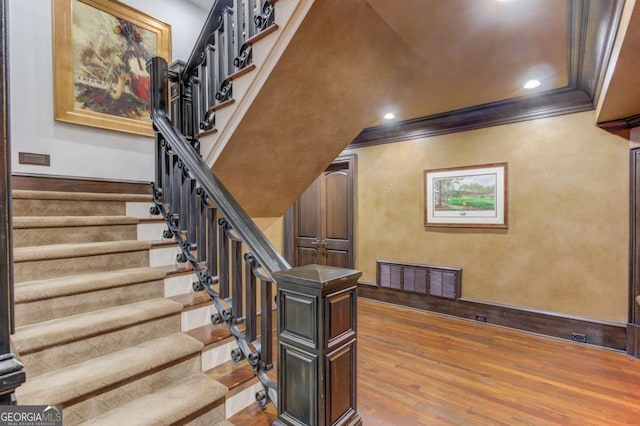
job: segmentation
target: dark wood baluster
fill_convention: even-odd
[[[256,34],[256,27],[254,19],[257,6],[255,0],[244,0],[243,5],[244,9],[245,25],[244,32],[245,30],[245,41],[251,37]]]
[[[197,68],[198,75],[199,91],[199,97],[200,101],[199,108],[199,112],[201,119],[201,129],[203,129],[205,122],[207,118],[207,111],[209,107],[209,102],[207,90],[208,90],[207,85],[207,75],[206,68],[204,60]]]
[[[180,203],[179,230],[184,234],[184,238],[187,239],[188,219],[189,211],[188,213],[189,203],[190,189],[190,185],[188,176],[185,176],[186,172],[183,164],[183,169],[181,170],[180,181]]]
[[[154,178],[156,187],[159,189],[163,189],[163,183],[162,164],[164,160],[162,144],[163,144],[163,137],[160,133],[156,133],[155,142],[155,176]]]
[[[171,202],[170,183],[171,176],[170,157],[167,150],[167,142],[165,141],[162,148],[162,177],[163,199],[163,204],[167,205]]]
[[[250,342],[256,341],[257,336],[257,303],[256,278],[253,273],[253,269],[255,265],[255,261],[252,255],[246,255],[245,260],[246,308],[247,313],[246,318],[246,324],[245,333],[246,339]]]
[[[191,90],[192,120],[194,132],[197,135],[200,131],[201,114],[202,108],[202,97],[201,95],[199,77],[193,76],[191,78]]]
[[[219,271],[219,291],[220,297],[224,299],[229,296],[229,240],[225,232],[227,225],[226,220],[222,219],[219,222],[219,254],[220,258]]]
[[[271,369],[273,366],[273,340],[272,311],[273,293],[272,282],[261,280],[261,335],[260,339],[261,343],[260,347],[261,359],[264,363],[266,369]]]
[[[242,242],[234,240],[232,242],[232,284],[233,282],[232,297],[233,301],[232,306],[232,311],[233,317],[239,320],[243,318],[243,293],[242,270],[243,263],[242,254]]]
[[[197,258],[199,262],[206,262],[208,254],[207,252],[208,248],[207,241],[207,212],[208,208],[203,199],[204,195],[196,197],[197,218],[198,222],[197,231]]]
[[[194,115],[195,105],[193,95],[193,87],[182,82],[180,84],[182,88],[183,92],[182,105],[182,125],[185,129],[184,134],[189,139],[193,138],[197,133],[197,128],[194,128]]]
[[[180,201],[179,197],[180,193],[180,181],[181,171],[178,167],[178,160],[176,155],[170,155],[171,160],[170,163],[172,168],[171,169],[171,200],[170,211],[172,215],[179,215],[179,209]]]
[[[241,5],[242,0],[233,0],[233,41],[234,45],[233,52],[233,56],[234,58],[238,57],[240,53],[240,49],[244,42],[243,33],[243,16],[244,14]]]
[[[222,41],[221,31],[215,31],[214,36],[214,61],[211,67],[215,69],[215,88],[216,94],[221,88],[222,82],[226,76],[223,72],[222,50],[221,45]]]
[[[218,89],[216,78],[215,53],[215,45],[208,44],[205,49],[206,64],[207,94],[207,100],[208,108],[216,104],[215,94]]]
[[[223,15],[223,26],[224,30],[222,59],[224,63],[223,68],[223,74],[224,78],[228,77],[234,71],[233,61],[235,57],[234,52],[233,40],[232,11],[227,9]]]
[[[207,204],[206,209],[207,239],[207,249],[206,251],[207,255],[206,259],[208,267],[208,274],[213,277],[217,275],[218,271],[218,264],[217,247],[218,241],[217,234],[218,236],[217,209],[208,205]]]
[[[198,238],[197,229],[199,222],[199,197],[196,193],[196,184],[194,179],[189,179],[189,215],[188,238],[189,243],[191,243],[193,249],[198,250],[200,246],[198,246]]]

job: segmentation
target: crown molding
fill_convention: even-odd
[[[364,129],[356,137],[346,149],[371,146],[464,131],[585,111],[595,109],[595,102],[600,92],[605,72],[611,53],[624,2],[623,0],[569,0],[568,69],[568,86],[535,95],[499,101]]]

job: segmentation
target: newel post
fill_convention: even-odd
[[[357,340],[356,317],[356,285],[361,272],[355,270],[314,265],[308,265],[273,274],[278,286],[278,416],[275,425],[358,425],[362,423],[357,411],[356,398],[356,346]]]

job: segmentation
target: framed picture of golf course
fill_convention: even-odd
[[[508,167],[507,163],[490,164],[429,170],[424,170],[424,225],[431,227],[453,227],[508,228]]]

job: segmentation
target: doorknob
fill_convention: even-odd
[[[310,244],[315,247],[316,254],[317,254],[319,250],[324,250],[326,253],[326,246],[327,244],[325,240],[320,240],[316,239],[312,241],[311,242]]]

